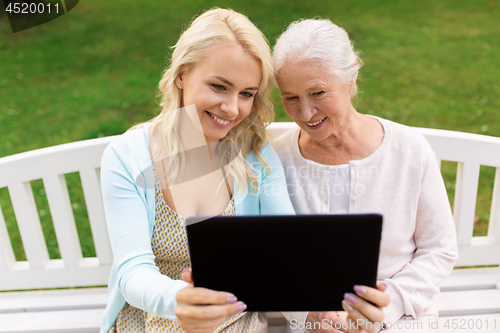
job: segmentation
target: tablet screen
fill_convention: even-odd
[[[186,219],[186,228],[191,259],[194,286],[230,292],[247,305],[247,311],[343,311],[341,304],[345,292],[352,292],[355,284],[375,287],[382,225],[382,216],[377,214],[341,215],[248,216],[214,217],[209,219],[191,218]]]

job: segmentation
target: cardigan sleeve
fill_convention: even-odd
[[[269,169],[261,165],[261,181],[259,195],[260,215],[294,215],[295,212],[288,194],[286,180],[283,167],[279,158],[275,151],[270,144],[266,144],[262,150],[262,154],[269,166]]]
[[[451,272],[458,257],[454,222],[444,183],[434,153],[429,146],[422,160],[422,169],[419,195],[418,199],[415,224],[414,239],[416,249],[412,260],[406,264],[402,270],[390,278],[384,280],[388,287],[386,292],[391,298],[389,306],[384,308],[385,322],[393,324],[404,315],[416,319],[421,316],[425,308],[431,304],[434,298],[439,292],[439,285]]]
[[[118,288],[128,303],[155,315],[173,320],[177,319],[174,313],[176,306],[176,293],[188,284],[183,281],[173,280],[166,276],[161,274],[155,265],[151,245],[151,239],[148,220],[148,207],[146,197],[146,189],[137,186],[133,173],[132,160],[127,142],[120,138],[107,147],[103,155],[101,169],[101,182],[106,219],[118,277]]]

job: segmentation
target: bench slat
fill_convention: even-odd
[[[100,167],[102,155],[107,145],[117,137],[114,136],[101,138],[69,143],[56,146],[39,149],[1,158],[0,161],[0,175],[8,175],[8,177],[0,177],[0,188],[22,182],[40,179],[50,174],[63,174],[77,172],[83,169]]]
[[[500,289],[487,289],[485,290],[459,291],[450,291],[439,294],[437,300],[440,316],[458,316],[476,314],[485,314],[500,313]]]
[[[18,262],[8,271],[1,273],[0,284],[0,291],[5,290],[19,290],[49,288],[61,288],[81,286],[107,286],[111,265],[100,265],[98,258],[84,258],[78,267],[66,267],[61,259],[50,260],[46,265],[44,269],[36,270],[32,270],[27,262]]]
[[[291,122],[272,122],[267,128],[270,132],[274,141],[276,139],[284,133],[292,128],[298,127],[297,123]]]
[[[500,167],[500,138],[477,134],[445,130],[425,128],[413,128],[425,136],[439,159],[448,161],[477,163],[481,165],[496,167]]]
[[[0,333],[98,333],[104,311],[104,309],[86,309],[82,310],[53,311],[41,312],[35,312],[13,313],[0,314]]]
[[[488,231],[488,238],[496,244],[500,244],[500,168],[496,168],[494,186],[490,216]]]
[[[43,178],[44,185],[55,231],[60,252],[66,266],[78,266],[83,257],[72,208],[66,182],[64,175],[51,175]]]
[[[105,308],[108,300],[108,288],[86,288],[82,289],[49,290],[33,291],[28,291],[5,293],[0,293],[0,313],[32,312],[37,311],[75,310],[80,309]]]
[[[457,239],[458,245],[470,245],[473,234],[473,223],[475,215],[479,176],[480,169],[480,165],[476,163],[465,163],[459,162],[458,165],[456,187],[454,205],[454,217],[457,230]]]
[[[8,186],[9,193],[24,247],[25,254],[32,269],[40,269],[44,267],[49,260],[48,252],[41,226],[30,182],[24,182]]]
[[[15,263],[15,257],[12,246],[9,236],[5,221],[2,210],[0,205],[0,270],[7,270],[11,268]]]
[[[484,268],[454,269],[450,276],[444,280],[441,286],[441,292],[454,291],[467,290],[490,289],[498,288],[496,286],[500,281],[500,267],[486,267]]]
[[[99,259],[101,264],[111,264],[113,261],[113,257],[109,239],[105,217],[98,169],[88,169],[80,171],[80,176],[85,199],[95,247],[97,256]]]
[[[459,258],[455,264],[455,267],[468,266],[496,265],[500,263],[500,244],[495,244],[491,241],[489,237],[473,237],[470,245],[465,245],[459,246],[458,251]]]

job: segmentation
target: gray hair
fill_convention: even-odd
[[[353,45],[346,31],[342,28],[336,25],[327,19],[308,19],[292,22],[278,39],[274,47],[273,57],[275,74],[277,74],[280,68],[288,61],[301,61],[308,60],[315,61],[329,69],[331,73],[336,74],[346,85],[356,80],[358,71],[363,64],[357,51],[354,51]],[[356,83],[352,94],[353,96],[357,91]]]

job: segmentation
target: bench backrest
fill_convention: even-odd
[[[45,288],[106,285],[113,258],[106,226],[100,186],[99,171],[102,155],[107,145],[112,141],[113,137],[102,138],[66,144],[22,153],[0,159],[0,188],[8,187],[9,194],[21,237],[27,261],[16,261],[7,230],[3,215],[0,209],[0,290],[17,290]],[[64,174],[79,171],[96,253],[95,258],[83,258],[72,208]],[[50,259],[30,183],[30,181],[42,179],[62,259]]]
[[[24,247],[27,261],[16,261],[0,206],[0,290],[18,290],[47,288],[106,285],[112,262],[112,255],[105,220],[99,180],[99,171],[102,153],[113,137],[107,137],[55,146],[6,157],[0,159],[0,188],[8,189]],[[460,258],[456,266],[489,265],[500,265],[500,138],[442,130],[418,128],[429,141],[439,160],[456,161],[458,165],[454,205],[454,215],[457,232]],[[64,174],[79,172],[97,257],[83,257]],[[496,167],[496,174],[487,237],[473,237],[473,232],[480,165]],[[62,259],[50,260],[30,182],[42,178],[58,243]],[[296,125],[292,123],[274,123],[269,127],[275,137]]]

